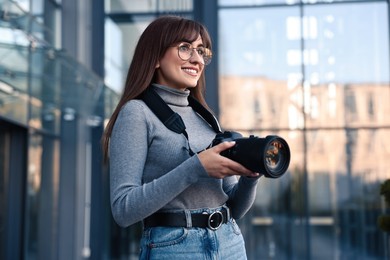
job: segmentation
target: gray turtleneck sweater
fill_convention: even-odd
[[[189,90],[182,91],[159,85],[154,85],[155,90],[171,108],[181,116],[185,124],[188,135],[188,142],[183,134],[178,134],[166,128],[163,124],[142,100],[131,100],[121,109],[113,129],[110,141],[110,178],[111,206],[114,219],[121,226],[125,227],[135,223],[158,211],[176,209],[186,209],[215,208],[227,203],[231,210],[233,217],[237,219],[241,217],[249,210],[255,198],[257,178],[250,178],[233,176],[222,179],[216,179],[208,176],[197,155],[189,156],[189,147],[195,152],[205,149],[211,142],[216,134],[207,122],[200,117],[188,104]]]

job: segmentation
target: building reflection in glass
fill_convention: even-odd
[[[220,120],[223,128],[260,136],[276,134],[285,138],[291,148],[291,161],[289,172],[277,180],[264,179],[259,183],[258,194],[250,216],[240,222],[246,237],[251,259],[288,259],[292,256],[296,258],[327,259],[350,259],[362,257],[377,259],[384,257],[387,240],[376,224],[377,218],[383,208],[379,194],[379,184],[390,176],[389,148],[390,120],[389,48],[388,25],[385,21],[388,16],[385,3],[360,3],[352,4],[306,6],[224,9],[220,11],[220,74],[219,81]],[[236,35],[241,35],[239,42],[234,40]]]

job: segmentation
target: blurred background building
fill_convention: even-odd
[[[261,179],[255,205],[239,223],[245,236],[249,259],[386,259],[390,258],[389,235],[378,229],[377,217],[387,211],[379,192],[380,183],[390,178],[390,69],[389,0],[221,0],[217,1],[197,0],[0,0],[0,259],[137,259],[140,223],[123,230],[112,221],[109,202],[108,173],[101,161],[100,138],[105,124],[118,100],[136,42],[148,23],[162,14],[173,14],[195,19],[206,25],[213,39],[214,60],[207,68],[207,100],[218,116],[224,129],[260,136],[275,134],[282,136],[288,141],[292,154],[289,171],[279,179]]]

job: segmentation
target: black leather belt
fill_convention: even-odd
[[[188,215],[191,219],[191,221],[187,220],[186,214],[183,212],[178,213],[164,212],[158,212],[144,219],[144,228],[161,226],[172,227],[185,227],[189,228],[193,227],[208,228],[212,230],[217,230],[223,223],[227,223],[230,217],[230,215],[227,208],[224,207],[219,210],[217,210],[212,213],[193,213]]]

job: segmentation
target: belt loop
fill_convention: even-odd
[[[229,207],[228,207],[225,205],[221,206],[224,208],[225,208],[226,212],[227,212],[226,217],[227,215],[227,221],[226,219],[227,223],[229,221],[231,217],[230,216],[230,211]]]
[[[191,212],[189,210],[185,210],[184,213],[185,213],[186,221],[187,228],[192,228],[192,221]]]

